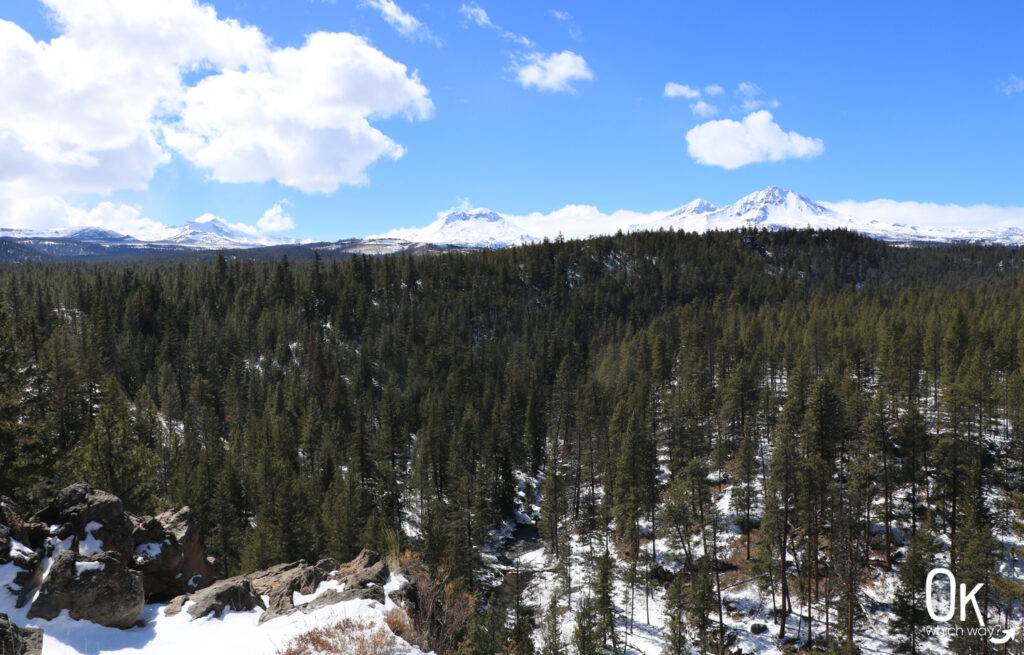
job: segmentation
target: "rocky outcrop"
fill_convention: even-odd
[[[312,600],[295,608],[304,613],[309,613],[316,609],[343,602],[360,599],[365,600],[373,600],[384,605],[385,599],[385,593],[382,586],[375,586],[371,587],[341,590],[329,589]]]
[[[194,601],[186,611],[196,619],[213,612],[218,616],[228,607],[239,612],[262,606],[266,611],[260,616],[260,623],[298,611],[309,612],[317,608],[354,599],[371,599],[383,603],[385,599],[383,587],[389,576],[388,568],[376,552],[364,550],[351,562],[343,565],[332,559],[321,560],[313,566],[303,560],[273,566],[264,570],[220,582],[188,596],[180,596],[172,600],[165,612],[169,615],[180,613],[189,601]],[[295,603],[296,595],[313,596],[324,582],[334,582],[330,589],[319,589],[320,593],[306,602]],[[264,605],[263,596],[269,601]]]
[[[125,561],[131,561],[134,554],[134,545],[132,535],[134,527],[131,516],[125,511],[122,501],[116,496],[105,491],[95,489],[86,483],[76,483],[60,491],[48,506],[33,516],[31,522],[55,527],[50,535],[62,541],[73,538],[72,548],[86,555],[90,555],[104,551],[113,551],[119,553]]]
[[[164,601],[204,587],[217,578],[213,560],[208,557],[198,520],[188,507],[154,516],[137,517],[126,511],[120,498],[84,483],[77,483],[64,489],[41,511],[24,523],[18,516],[16,507],[8,498],[0,497],[0,563],[6,563],[19,553],[25,573],[19,575],[18,588],[9,590],[19,594],[19,607],[27,601],[29,592],[44,581],[39,566],[42,559],[56,557],[60,552],[69,550],[88,557],[104,552],[117,553],[128,568],[141,572],[145,597],[151,601]],[[15,540],[27,548],[14,549]]]
[[[261,623],[271,619],[291,613],[295,608],[293,600],[295,591],[301,594],[312,594],[330,573],[318,567],[308,565],[304,560],[284,565],[279,565],[250,576],[253,586],[260,593],[269,596],[267,610],[260,618]]]
[[[152,601],[168,600],[178,595],[196,590],[208,584],[216,578],[216,571],[213,561],[207,555],[198,520],[190,508],[186,507],[178,510],[165,512],[155,517],[141,517],[136,519],[133,534],[135,566],[142,572],[147,596]]]
[[[235,611],[247,611],[257,607],[266,608],[265,604],[248,579],[240,576],[218,582],[189,596],[180,596],[171,601],[165,610],[165,614],[169,616],[180,613],[188,601],[193,601],[186,611],[195,619],[201,618],[211,613],[218,617],[222,616],[223,612],[229,608]]]
[[[19,596],[38,579],[37,571],[42,556],[25,545],[29,540],[25,524],[18,513],[17,507],[7,496],[0,496],[0,565],[13,563],[19,570],[14,577],[13,584],[6,585],[6,589],[0,589],[0,592],[5,591]]]
[[[42,655],[43,631],[37,628],[22,628],[10,622],[6,614],[0,613],[0,655]]]
[[[141,573],[128,568],[119,554],[113,551],[87,556],[68,550],[58,554],[42,582],[27,615],[31,618],[55,619],[62,610],[68,610],[70,618],[86,620],[109,627],[128,628],[134,625],[145,603],[145,599]]]
[[[351,589],[365,587],[372,584],[382,585],[387,581],[389,574],[389,569],[376,552],[364,548],[355,559],[348,563],[340,566],[334,574],[334,577],[344,584],[345,589]]]

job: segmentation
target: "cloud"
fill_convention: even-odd
[[[742,97],[742,102],[741,107],[744,112],[752,112],[764,107],[776,108],[780,106],[779,100],[762,98],[764,91],[756,84],[749,82],[740,82],[737,87],[736,93]]]
[[[834,202],[821,202],[820,204],[841,214],[855,216],[862,219],[907,225],[940,228],[1018,228],[1024,224],[1024,207],[998,206],[983,204],[964,206],[953,204],[941,204],[928,202],[898,201],[887,199],[878,199],[865,202],[849,200]]]
[[[433,109],[427,90],[414,74],[352,34],[315,34],[300,48],[274,48],[259,29],[217,16],[215,9],[191,0],[140,2],[133,0],[45,0],[59,35],[49,41],[37,41],[17,24],[0,19],[0,148],[0,198],[46,197],[76,192],[108,193],[118,189],[144,189],[158,167],[170,159],[169,146],[219,180],[243,182],[273,180],[308,191],[328,191],[340,185],[366,183],[365,168],[380,157],[401,157],[402,148],[372,126],[369,121],[398,114],[428,119]],[[199,72],[202,80],[190,87],[184,75]]]
[[[723,87],[717,84],[712,84],[704,87],[704,93],[710,96],[716,96],[721,94],[725,91]]]
[[[475,3],[462,4],[459,9],[465,20],[473,23],[479,27],[483,27],[495,30],[501,32],[502,37],[528,48],[534,47],[533,42],[526,37],[516,33],[504,30],[499,26],[493,23],[485,10]]]
[[[572,93],[576,91],[570,84],[575,80],[591,80],[594,76],[583,57],[571,51],[564,51],[560,53],[543,54],[539,53],[530,53],[521,60],[514,61],[517,81],[525,88],[535,87],[541,91],[558,92],[566,91]]]
[[[691,109],[695,115],[704,118],[709,117],[717,113],[717,108],[703,100],[699,100],[699,101],[690,105]]]
[[[553,17],[567,30],[571,38],[576,41],[581,41],[581,31],[571,14],[565,11],[551,9],[550,12]]]
[[[1007,95],[1024,92],[1024,79],[1019,78],[1015,75],[1010,75],[1009,79],[1001,83],[1002,88],[1004,93]]]
[[[669,98],[682,97],[689,99],[695,99],[699,98],[701,94],[699,90],[692,88],[687,85],[680,84],[673,82],[669,82],[665,84],[664,92],[664,96]]]
[[[811,158],[822,154],[825,148],[821,139],[807,137],[794,132],[785,132],[775,123],[771,113],[761,110],[750,114],[740,121],[726,119],[711,121],[695,126],[687,132],[688,153],[699,163],[732,170],[752,163],[771,161],[780,161],[791,158]]]
[[[265,211],[262,217],[258,220],[257,225],[258,229],[263,232],[269,232],[289,230],[294,229],[295,225],[291,217],[283,212],[281,205],[278,203]]]
[[[366,167],[381,157],[400,158],[405,150],[369,123],[369,119],[402,114],[411,120],[429,118],[434,111],[425,86],[401,64],[393,61],[352,34],[318,32],[309,36],[304,47],[280,49],[271,53],[262,71],[228,71],[207,77],[184,93],[180,122],[163,127],[165,142],[221,182],[264,182],[272,179],[307,192],[331,192],[341,185],[367,184]]]
[[[468,20],[474,22],[477,26],[490,28],[499,29],[490,19],[486,11],[474,3],[470,4],[462,4],[459,9],[460,13]]]
[[[393,0],[364,0],[363,5],[378,10],[384,20],[403,36],[412,40],[427,40],[440,47],[441,42],[423,23],[410,14],[401,9]]]

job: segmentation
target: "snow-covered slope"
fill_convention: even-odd
[[[367,238],[372,239],[388,238],[414,242],[458,245],[472,247],[501,247],[524,244],[539,240],[514,221],[491,210],[483,208],[453,211],[445,214],[432,223],[423,228],[397,229],[381,235]]]

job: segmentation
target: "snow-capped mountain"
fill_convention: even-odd
[[[184,226],[168,228],[156,241],[160,243],[175,244],[198,248],[241,248],[299,243],[297,239],[274,237],[248,232],[229,225],[220,219],[207,216],[188,222]]]
[[[625,210],[608,215],[593,207],[573,204],[548,214],[535,213],[525,216],[505,215],[486,208],[451,210],[424,227],[398,229],[363,239],[347,239],[337,242],[335,249],[353,253],[380,254],[429,250],[451,246],[474,248],[498,248],[531,243],[561,235],[574,239],[622,231],[673,230],[699,233],[740,229],[846,229],[877,239],[903,244],[950,243],[958,242],[1024,245],[1024,228],[1013,226],[978,228],[914,225],[887,219],[885,205],[877,208],[868,203],[859,205],[856,216],[838,210],[842,205],[815,201],[792,191],[770,186],[720,208],[701,198],[675,209],[644,214]],[[28,241],[53,240],[60,244],[88,244],[92,249],[154,247],[179,250],[233,249],[306,243],[302,240],[270,236],[242,226],[229,224],[213,215],[205,215],[180,226],[160,227],[145,234],[127,235],[99,227],[74,227],[46,230],[0,228],[0,238]]]
[[[43,230],[0,228],[0,238],[9,238],[23,240],[63,240],[109,246],[179,246],[191,249],[246,248],[301,243],[298,239],[269,236],[236,228],[215,217],[207,215],[180,226],[168,226],[138,235],[128,235],[104,228],[94,227],[72,227]]]
[[[399,239],[411,242],[457,245],[471,247],[502,247],[524,244],[540,240],[530,234],[513,220],[489,209],[478,208],[470,210],[457,210],[446,213],[430,224],[423,228],[400,229],[369,238],[374,239],[380,238]]]
[[[692,232],[700,232],[749,228],[776,230],[809,228],[824,229],[844,228],[876,236],[890,233],[892,226],[880,224],[876,221],[858,221],[851,217],[841,215],[816,202],[794,192],[772,186],[744,197],[732,204],[717,209],[701,199],[672,212],[655,223],[634,225],[632,229],[653,229],[664,228]]]
[[[562,232],[576,237],[612,233],[616,231],[671,230],[693,232],[722,231],[748,228],[774,230],[801,229],[846,229],[877,239],[900,243],[940,243],[971,242],[1016,245],[1024,245],[1024,229],[1015,227],[999,228],[959,228],[909,225],[876,217],[847,215],[792,191],[772,186],[748,195],[729,205],[718,207],[703,199],[698,199],[676,209],[643,215],[630,212],[617,212],[610,216],[603,215],[595,208],[573,207],[581,211],[574,213],[562,211],[547,215],[534,214],[524,217],[505,216],[488,209],[449,212],[427,227],[395,230],[381,236],[410,241],[471,247],[499,247],[522,244],[553,237]]]

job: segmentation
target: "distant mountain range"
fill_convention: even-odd
[[[911,244],[970,242],[1012,245],[1024,245],[1024,231],[1020,228],[989,228],[979,229],[924,227],[844,215],[794,192],[773,186],[748,195],[729,205],[717,207],[701,198],[668,212],[656,212],[650,220],[613,226],[611,231],[676,230],[691,232],[721,231],[745,228],[774,230],[793,229],[847,229],[881,240]],[[383,236],[415,242],[446,243],[472,247],[501,247],[540,241],[537,229],[530,224],[530,219],[507,217],[487,209],[451,211],[424,228],[391,231]]]
[[[21,240],[57,240],[106,245],[122,246],[136,244],[141,247],[166,246],[181,246],[192,249],[225,249],[298,244],[302,240],[252,234],[231,226],[216,217],[191,221],[182,226],[167,227],[144,236],[132,236],[97,227],[78,227],[42,230],[0,228],[0,237]]]
[[[345,239],[332,243],[318,243],[254,233],[231,226],[218,218],[206,217],[141,236],[126,235],[98,227],[80,227],[51,230],[0,229],[0,261],[24,261],[57,258],[103,257],[106,253],[124,255],[294,246],[311,248],[338,255],[438,252],[451,247],[474,248],[499,248],[541,241],[551,229],[550,220],[546,228],[534,216],[513,218],[485,208],[449,211],[425,227],[395,230],[365,239]],[[700,198],[671,211],[645,215],[622,212],[628,219],[619,224],[585,225],[582,229],[590,234],[620,231],[665,230],[696,232],[731,230],[745,228],[775,230],[800,229],[846,229],[880,240],[911,245],[966,243],[1024,245],[1024,228],[944,228],[911,225],[845,215],[791,191],[773,186],[748,195],[731,204],[719,208]]]

